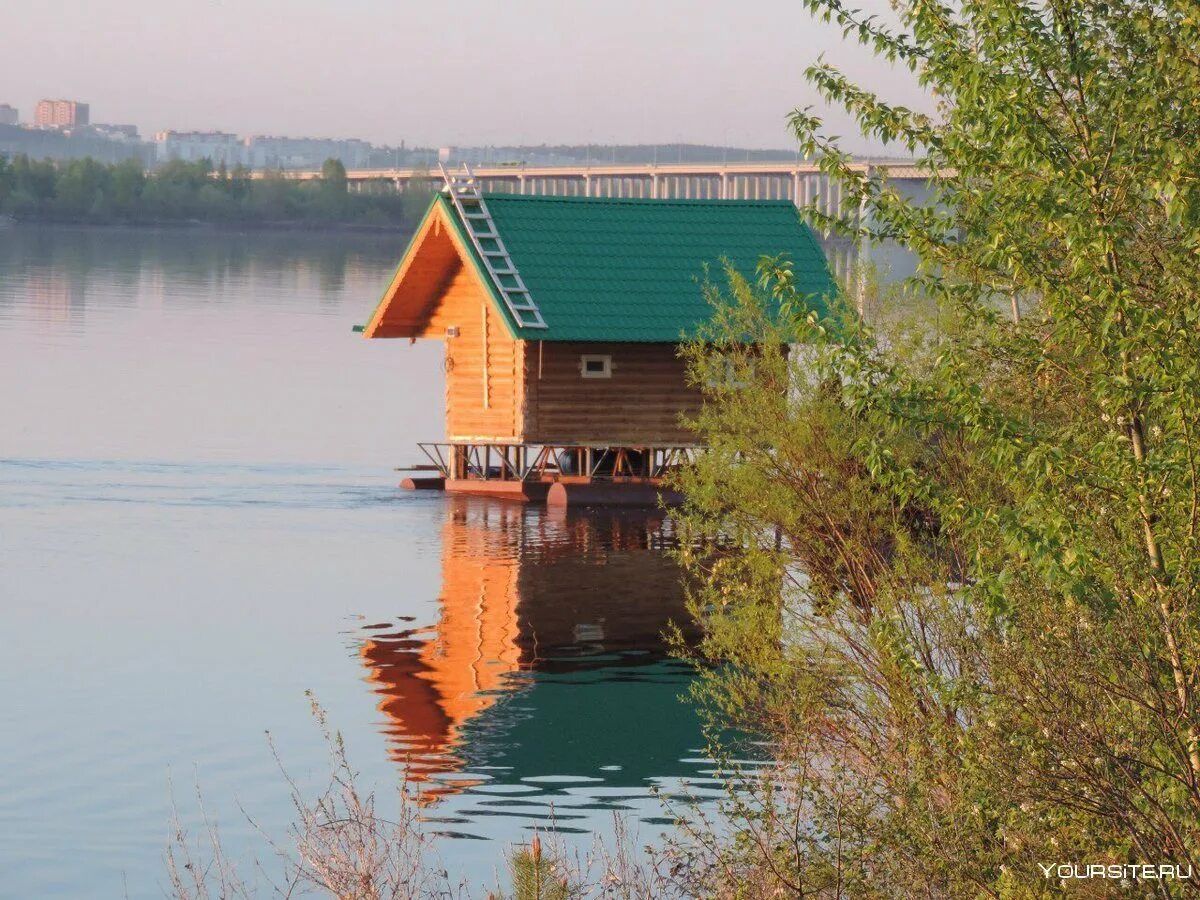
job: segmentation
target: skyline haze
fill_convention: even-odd
[[[457,12],[364,0],[332,3],[327,0],[123,0],[26,2],[7,17],[8,49],[0,59],[0,101],[16,105],[27,122],[38,99],[64,96],[90,103],[95,122],[136,124],[145,136],[163,129],[356,138],[389,145],[612,143],[696,143],[778,149],[794,146],[785,118],[793,108],[820,103],[802,73],[822,53],[856,79],[881,90],[893,102],[929,107],[912,78],[842,41],[839,30],[814,22],[795,0],[747,0],[732,10],[726,4],[616,0],[599,7],[534,0],[512,0],[501,8],[470,2]],[[829,116],[829,123],[853,151],[880,152],[853,134],[846,118]],[[862,0],[861,7],[886,16],[887,0]]]

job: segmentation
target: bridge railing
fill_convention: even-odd
[[[849,207],[839,184],[812,162],[771,163],[555,166],[551,167],[499,166],[481,167],[474,170],[485,191],[521,194],[622,198],[697,199],[759,199],[788,200],[799,206],[813,206],[827,215],[853,219],[860,211]],[[383,189],[403,191],[417,185],[426,190],[431,179],[439,178],[426,169],[394,169],[386,170],[350,170],[346,176],[352,191]],[[855,164],[858,168],[885,170],[893,181],[925,182],[927,177],[910,161],[865,161]],[[299,171],[288,173],[288,177],[304,180],[321,177],[319,172]]]

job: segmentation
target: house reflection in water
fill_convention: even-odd
[[[613,787],[645,787],[646,779],[693,774],[700,737],[695,711],[682,699],[692,672],[683,664],[670,659],[663,632],[671,622],[691,633],[680,569],[667,553],[671,533],[659,513],[561,512],[476,498],[448,497],[442,536],[442,585],[439,622],[426,628],[376,624],[367,628],[359,651],[379,700],[392,753],[427,800],[485,785],[590,781]]]

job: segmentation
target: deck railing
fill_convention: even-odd
[[[660,479],[674,468],[691,462],[703,449],[697,445],[619,445],[605,446],[562,443],[511,443],[424,442],[417,444],[434,469],[450,480],[513,481],[554,481],[568,479],[627,481]],[[412,469],[430,469],[424,465]]]

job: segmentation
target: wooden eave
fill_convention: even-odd
[[[455,221],[451,208],[438,197],[431,204],[404,253],[389,285],[363,331],[365,338],[441,338],[445,335],[428,333],[427,327],[431,314],[450,280],[463,265],[470,268],[487,296],[494,302],[492,284],[480,274],[470,248]]]

